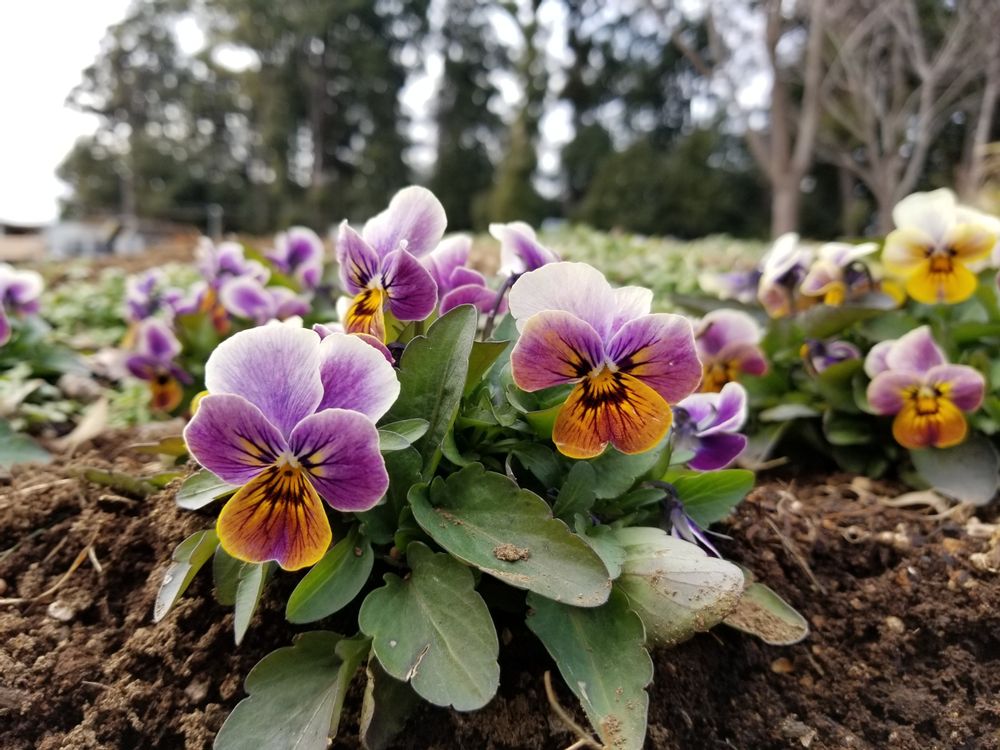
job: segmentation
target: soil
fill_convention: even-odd
[[[923,505],[889,507],[894,487],[836,475],[811,481],[767,479],[722,527],[733,539],[722,543],[724,554],[742,562],[807,616],[813,631],[801,645],[775,648],[723,627],[656,655],[656,681],[651,690],[649,748],[766,750],[771,748],[944,750],[1000,748],[1000,591],[993,528],[962,509],[943,515]],[[207,748],[227,713],[243,697],[242,678],[264,654],[289,642],[293,629],[283,622],[280,596],[268,596],[242,646],[233,645],[232,616],[212,599],[210,575],[200,573],[177,608],[159,624],[152,623],[153,600],[173,548],[189,533],[210,525],[210,516],[176,509],[169,489],[142,500],[79,479],[80,467],[152,472],[151,458],[137,456],[128,446],[152,436],[116,431],[50,466],[20,468],[0,491],[0,709],[0,749],[53,750],[64,748]],[[499,696],[480,713],[462,714],[424,707],[415,715],[399,743],[399,748],[559,748],[575,741],[547,706],[541,675],[552,666],[541,649],[517,622],[500,623],[506,653]],[[361,679],[355,681],[335,748],[355,748]],[[575,708],[571,694],[561,688],[562,705]]]

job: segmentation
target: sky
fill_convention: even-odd
[[[79,136],[92,132],[96,127],[96,118],[70,109],[64,103],[68,93],[79,80],[81,71],[95,59],[106,27],[123,18],[130,0],[32,0],[28,2],[0,2],[0,173],[0,222],[39,223],[50,221],[57,216],[59,196],[67,189],[55,176],[55,169]]]

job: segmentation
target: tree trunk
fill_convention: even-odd
[[[774,182],[772,190],[771,213],[771,233],[774,238],[786,233],[797,231],[798,227],[798,217],[800,201],[800,193],[799,180],[785,179]]]

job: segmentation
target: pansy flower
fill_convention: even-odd
[[[0,346],[6,344],[12,336],[12,327],[8,315],[24,315],[36,313],[40,306],[39,299],[44,286],[42,275],[30,270],[19,270],[6,263],[0,263]]]
[[[725,467],[734,461],[746,447],[747,438],[738,432],[747,419],[747,393],[739,383],[729,382],[717,393],[697,393],[684,398],[675,408],[674,439],[674,450],[694,454],[687,462],[688,466],[699,471],[711,471]]]
[[[831,366],[852,360],[857,360],[861,358],[861,353],[857,346],[849,342],[841,340],[829,341],[830,342],[814,339],[808,339],[802,346],[800,352],[808,370],[814,374],[820,374]]]
[[[962,302],[972,296],[977,286],[977,277],[968,266],[988,257],[997,241],[996,229],[990,223],[979,220],[975,214],[959,206],[953,191],[943,189],[910,195],[898,203],[893,210],[893,219],[897,228],[887,236],[882,255],[883,264],[887,273],[899,277],[905,285],[906,292],[916,301],[927,304]]]
[[[683,317],[671,314],[650,314],[652,292],[638,287],[613,288],[599,271],[584,263],[551,263],[521,276],[511,289],[509,305],[521,334],[511,354],[511,373],[516,386],[530,392],[565,384],[574,385],[556,418],[552,438],[558,449],[571,458],[589,458],[599,455],[609,443],[625,454],[641,453],[655,447],[667,433],[672,421],[671,406],[695,390],[701,377],[691,324]]]
[[[126,358],[126,367],[135,377],[148,381],[154,409],[167,412],[172,411],[180,405],[183,397],[183,384],[189,384],[193,381],[189,374],[176,364],[175,360],[181,351],[181,345],[168,325],[157,318],[148,318],[139,322],[136,329],[134,349]]]
[[[734,300],[746,305],[753,303],[757,298],[758,289],[762,273],[758,268],[748,271],[737,271],[716,273],[712,272],[705,272],[699,275],[698,282],[702,290],[723,300]]]
[[[304,290],[313,290],[318,286],[322,276],[323,266],[324,244],[318,235],[309,228],[297,226],[276,235],[274,248],[265,255],[281,272],[296,279]]]
[[[338,335],[346,333],[343,325],[337,321],[323,324],[317,323],[312,325],[312,330],[319,336],[321,340],[331,335],[338,334]],[[389,348],[380,340],[369,334],[350,334],[359,338],[366,343],[378,350],[389,363],[394,365],[395,361]]]
[[[400,392],[395,372],[379,352],[352,335],[334,334],[322,340],[311,330],[275,323],[240,332],[219,345],[205,364],[207,392],[183,434],[190,452],[201,465],[231,484],[243,485],[221,510],[216,526],[222,547],[235,558],[249,562],[277,561],[282,568],[293,571],[316,563],[328,549],[333,537],[324,504],[343,512],[365,511],[375,505],[388,487],[388,477],[380,451],[375,421],[386,413]]]
[[[359,234],[344,221],[340,226],[337,249],[343,284],[353,298],[343,321],[348,332],[372,334],[381,340],[386,341],[385,316],[386,308],[398,321],[419,321],[428,317],[437,304],[437,286],[429,271],[418,260],[434,249],[443,236],[447,222],[443,207],[431,192],[421,187],[408,187],[397,193],[390,202],[388,208],[368,221]]]
[[[159,269],[151,269],[146,272],[128,277],[125,286],[125,297],[126,317],[133,322],[138,322],[151,316],[160,310],[164,302],[162,291],[163,275]]]
[[[877,251],[879,244],[870,242],[856,245],[837,242],[831,242],[819,247],[818,256],[809,269],[798,290],[806,296],[821,298],[824,304],[837,306],[852,298],[872,290],[872,278],[867,268],[860,263],[861,259]]]
[[[439,313],[443,315],[460,304],[472,304],[482,312],[490,312],[496,301],[497,293],[489,288],[483,275],[477,271],[467,267],[472,241],[468,235],[457,235],[443,240],[433,251],[422,259],[422,264],[430,273],[437,285],[439,300]]]
[[[525,272],[535,270],[547,264],[559,262],[560,258],[555,252],[540,244],[532,227],[524,222],[515,221],[508,223],[491,223],[488,228],[491,235],[501,243],[500,273],[504,275],[518,275]]]
[[[228,279],[219,289],[219,299],[224,309],[234,316],[251,320],[260,325],[272,320],[284,320],[290,317],[308,314],[311,308],[309,301],[303,298],[291,289],[277,286],[266,287],[253,277],[246,276]]]
[[[811,251],[800,244],[799,237],[796,233],[786,233],[777,239],[762,259],[760,264],[761,274],[757,294],[758,299],[770,316],[774,318],[785,317],[796,310],[795,292],[806,273],[812,257]]]
[[[767,372],[768,364],[765,356],[759,345],[762,337],[761,328],[749,314],[736,310],[722,308],[709,313],[702,318],[696,329],[697,352],[703,366],[704,374],[700,390],[707,392],[719,392],[726,383],[736,381],[744,374],[759,376]]]
[[[234,241],[226,241],[216,244],[206,237],[201,237],[195,251],[196,265],[203,276],[213,288],[218,288],[225,280],[235,277],[249,276],[256,279],[265,284],[270,276],[270,271],[258,261],[246,259],[243,245]]]
[[[923,325],[893,342],[884,342],[872,349],[865,363],[865,370],[873,378],[868,387],[867,394],[869,403],[877,414],[895,415],[892,428],[895,439],[906,448],[917,449],[931,447],[945,448],[959,444],[966,438],[967,424],[964,413],[976,410],[983,400],[985,381],[978,371],[969,366],[949,364],[932,337],[929,327]]]

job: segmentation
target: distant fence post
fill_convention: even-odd
[[[223,217],[224,213],[223,208],[220,204],[214,203],[207,206],[207,232],[210,238],[214,241],[220,241],[223,231]]]

